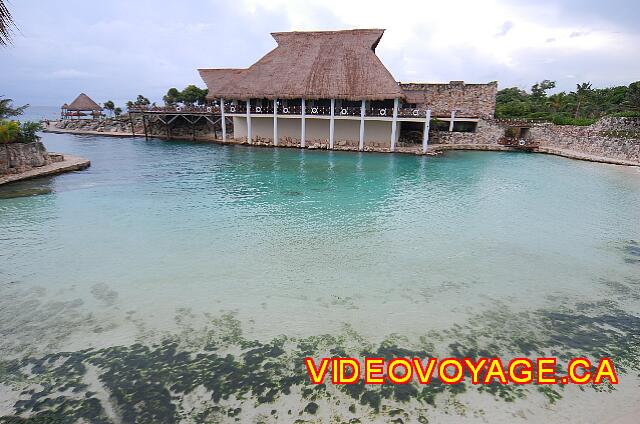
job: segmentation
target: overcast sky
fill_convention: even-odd
[[[169,87],[182,88],[189,84],[204,86],[195,69],[202,67],[247,67],[276,46],[269,32],[296,30],[324,30],[377,27],[387,29],[376,52],[397,80],[405,82],[447,82],[454,79],[472,82],[499,81],[499,87],[517,86],[528,89],[534,82],[544,79],[556,80],[560,89],[572,90],[578,82],[591,81],[594,86],[625,85],[640,79],[640,0],[600,0],[423,1],[269,0],[199,1],[127,0],[92,1],[82,0],[5,0],[19,28],[12,46],[0,49],[0,93],[22,103],[57,106],[70,101],[80,92],[85,92],[100,103],[110,99],[121,105],[141,93],[158,102]]]

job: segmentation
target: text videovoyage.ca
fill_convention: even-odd
[[[326,375],[330,375],[330,382],[334,384],[355,384],[361,379],[366,384],[406,384],[415,380],[420,384],[430,384],[435,376],[443,384],[457,384],[468,378],[472,384],[575,384],[585,384],[618,383],[618,377],[613,364],[609,358],[602,358],[595,362],[583,357],[572,358],[567,364],[564,373],[555,357],[515,358],[505,363],[499,358],[428,358],[424,359],[414,358],[395,358],[391,359],[379,358],[323,358],[316,360],[308,357],[304,360],[310,380],[314,384],[324,384]]]

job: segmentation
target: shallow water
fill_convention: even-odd
[[[446,354],[452,342],[493,344],[505,354],[522,353],[512,339],[521,331],[544,351],[555,347],[589,354],[619,345],[621,339],[594,340],[595,328],[585,337],[570,340],[550,336],[550,328],[584,326],[583,315],[620,317],[603,323],[631,333],[640,329],[640,267],[637,244],[640,239],[640,174],[638,170],[523,153],[453,152],[437,157],[256,148],[150,140],[46,134],[44,140],[48,149],[88,157],[93,165],[86,171],[0,187],[0,321],[2,357],[9,358],[37,357],[48,353],[140,343],[150,345],[176,336],[182,345],[201,342],[201,336],[217,326],[231,326],[237,340],[254,340],[267,345],[283,334],[289,341],[330,334],[346,337],[345,349],[365,349],[389,343]],[[319,410],[342,417],[349,413],[327,401]],[[479,410],[476,400],[468,400],[471,409]]]

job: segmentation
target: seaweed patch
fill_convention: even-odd
[[[433,411],[444,410],[448,413],[482,415],[483,411],[466,404],[459,395],[472,391],[509,404],[531,396],[541,396],[550,404],[561,402],[566,388],[561,385],[534,387],[503,385],[444,384],[436,378],[427,387],[416,384],[371,386],[361,383],[339,386],[310,384],[303,358],[311,356],[352,356],[425,358],[436,355],[457,357],[553,355],[567,359],[573,356],[611,357],[620,373],[640,372],[640,318],[606,303],[514,313],[503,307],[480,314],[465,324],[454,326],[435,337],[427,337],[411,341],[393,334],[376,346],[368,344],[347,325],[341,334],[313,336],[299,339],[283,336],[264,342],[244,338],[240,323],[232,312],[211,318],[210,326],[201,332],[187,329],[188,311],[181,311],[177,319],[184,324],[183,331],[166,337],[161,342],[57,353],[0,362],[0,382],[12,388],[16,397],[12,413],[0,419],[0,423],[85,422],[98,423],[125,422],[147,423],[208,422],[242,422],[249,417],[259,417],[261,422],[314,420],[318,417],[331,417],[340,422],[366,422],[379,415],[398,422],[427,422]],[[591,386],[593,390],[614,390],[613,386]],[[563,374],[563,364],[557,372]]]

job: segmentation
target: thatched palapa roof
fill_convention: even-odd
[[[85,111],[89,110],[94,111],[102,111],[102,108],[98,104],[85,94],[81,93],[77,98],[66,107],[67,110],[74,111]]]
[[[213,99],[221,97],[245,100],[249,98],[304,98],[309,99],[332,98],[354,100],[379,100],[399,97],[403,98],[404,94],[391,74],[375,54],[375,49],[385,30],[381,29],[358,29],[354,30],[301,32],[279,32],[271,34],[278,43],[277,47],[247,69],[199,69],[200,74],[209,89],[208,99]]]

